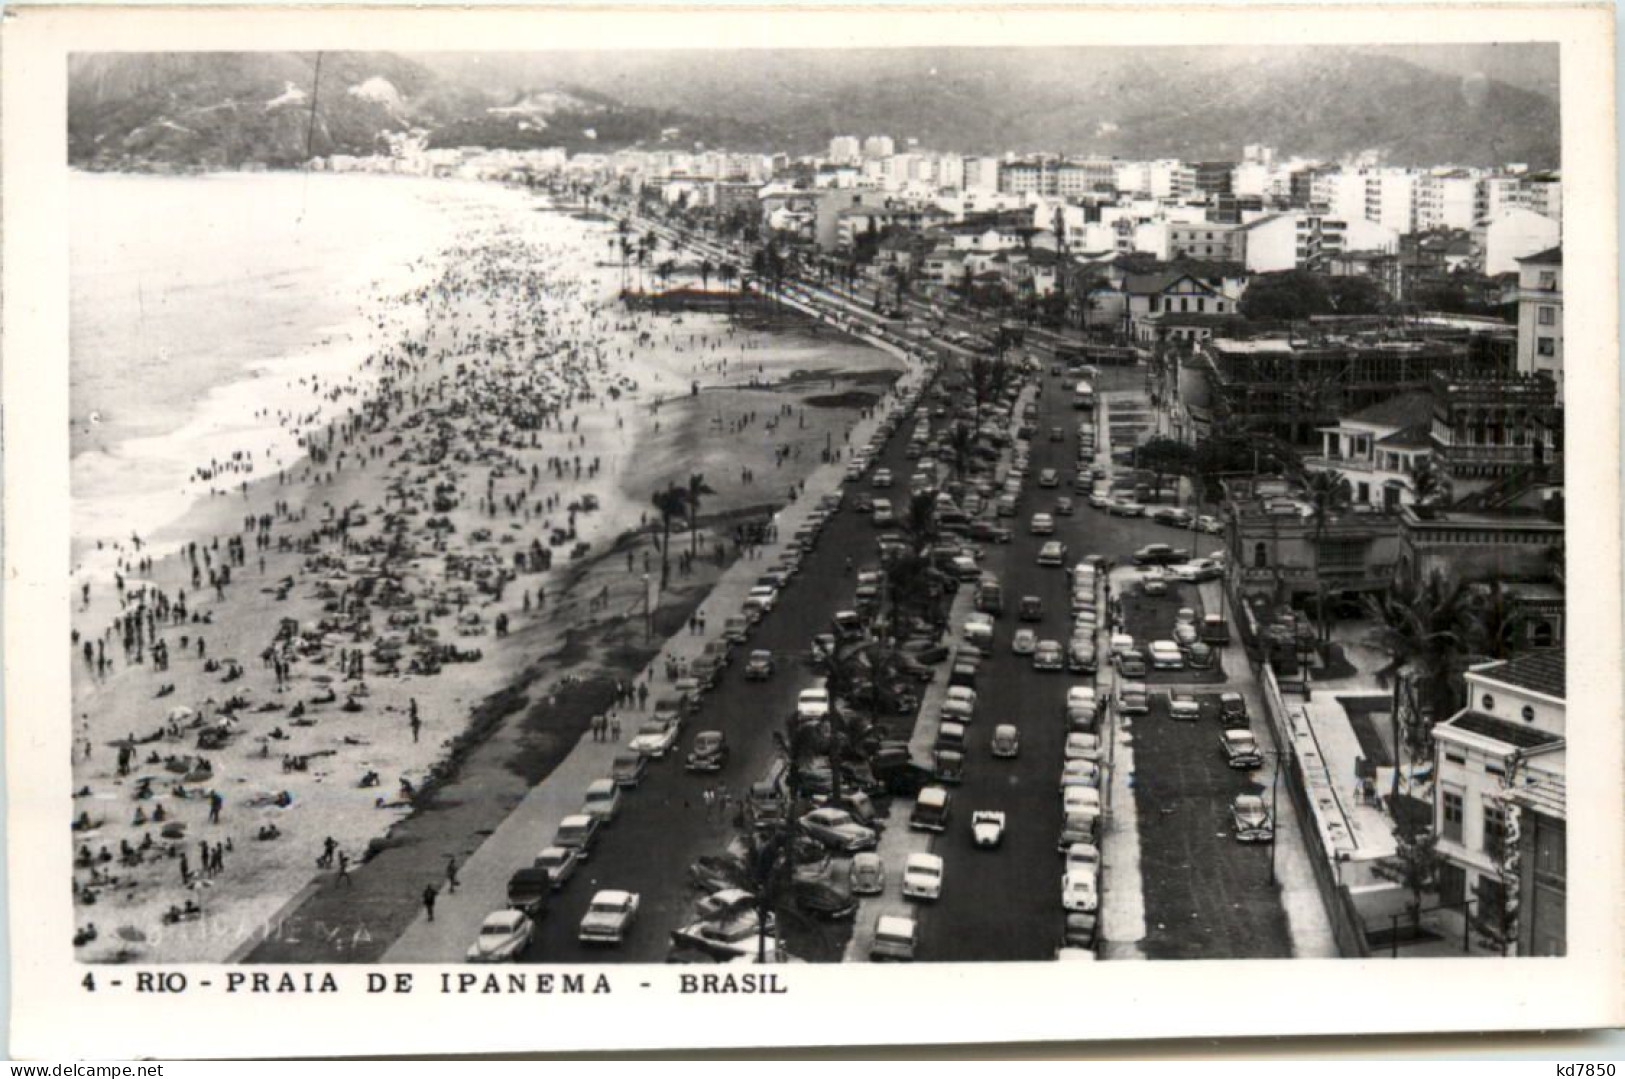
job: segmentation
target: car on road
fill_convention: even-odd
[[[874,498],[872,502],[870,511],[873,523],[877,528],[888,527],[896,523],[895,510],[890,500],[885,498]]]
[[[763,614],[770,613],[776,605],[777,589],[771,585],[757,584],[750,589],[745,602],[747,608],[753,607]]]
[[[1120,681],[1117,686],[1116,694],[1117,710],[1120,715],[1143,715],[1149,713],[1149,695],[1144,683],[1129,681]]]
[[[648,758],[640,753],[629,749],[617,753],[612,760],[611,777],[622,787],[638,787],[648,767]]]
[[[656,758],[664,758],[674,746],[680,733],[680,721],[673,719],[651,719],[641,724],[630,743],[630,748],[643,755]]]
[[[1196,528],[1203,533],[1216,535],[1223,534],[1225,530],[1223,521],[1208,515],[1201,515],[1196,518]]]
[[[1042,488],[1055,488],[1059,486],[1060,480],[1058,470],[1051,468],[1042,469],[1038,478],[1038,486]]]
[[[1152,667],[1157,670],[1182,670],[1184,666],[1184,656],[1176,643],[1169,640],[1157,640],[1150,643],[1148,650]]]
[[[1234,837],[1241,842],[1268,842],[1273,840],[1274,828],[1270,813],[1261,796],[1257,794],[1244,793],[1236,796],[1231,805],[1231,815]]]
[[[607,825],[615,820],[621,807],[622,799],[619,784],[612,778],[602,778],[591,781],[585,794],[581,812],[594,816]]]
[[[1098,664],[1097,651],[1092,639],[1082,638],[1074,635],[1067,652],[1067,670],[1073,673],[1090,673],[1096,671]]]
[[[1255,737],[1250,730],[1236,729],[1224,729],[1220,736],[1220,747],[1227,764],[1233,769],[1251,769],[1260,767],[1264,762]]]
[[[1000,724],[995,727],[990,740],[990,750],[993,757],[1001,759],[1013,759],[1019,755],[1020,739],[1018,728],[1012,724]]]
[[[1071,786],[1080,786],[1099,787],[1101,778],[1098,761],[1082,758],[1067,759],[1061,776],[1060,785],[1062,789]]]
[[[1211,646],[1201,641],[1197,641],[1184,647],[1186,666],[1193,670],[1207,670],[1213,668],[1215,661],[1215,654]]]
[[[999,496],[995,503],[995,512],[998,517],[1014,517],[1017,510],[1017,496],[1006,493]]]
[[[950,697],[945,699],[939,713],[941,720],[963,724],[968,724],[974,720],[975,710],[975,701],[974,697],[967,699],[962,697],[956,698]]]
[[[1113,633],[1109,641],[1109,651],[1113,659],[1122,654],[1138,650],[1135,640],[1131,635],[1124,633]]]
[[[968,707],[967,715],[972,714],[978,701],[978,696],[974,688],[964,687],[950,687],[947,691],[945,701],[961,701]]]
[[[1135,551],[1132,557],[1136,565],[1150,565],[1165,566],[1188,561],[1190,552],[1186,549],[1173,547],[1167,544],[1149,544]]]
[[[573,875],[580,863],[581,857],[579,850],[570,847],[551,846],[541,849],[533,861],[533,868],[544,870],[548,876],[551,887],[555,890],[561,889]]]
[[[910,830],[938,832],[945,832],[950,814],[951,798],[947,790],[940,786],[928,786],[918,791],[908,822]]]
[[[1137,679],[1146,677],[1149,672],[1145,655],[1135,648],[1134,650],[1118,653],[1114,658],[1118,673],[1121,678]]]
[[[1097,761],[1101,754],[1101,742],[1098,734],[1081,731],[1072,731],[1067,736],[1063,753],[1064,759],[1068,761],[1084,760]]]
[[[1063,496],[1056,499],[1053,509],[1054,514],[1060,516],[1073,516],[1075,511],[1075,505],[1073,499],[1069,497]]]
[[[743,671],[746,681],[761,681],[771,678],[775,670],[774,658],[770,650],[756,649],[749,654]]]
[[[1081,811],[1091,812],[1099,814],[1101,810],[1101,792],[1096,788],[1077,786],[1062,787],[1062,806],[1063,814]]]
[[[944,861],[940,856],[923,852],[910,854],[906,860],[902,878],[901,892],[904,898],[933,901],[941,898],[944,875]]]
[[[1180,528],[1189,528],[1192,520],[1190,513],[1183,509],[1175,507],[1158,507],[1149,514],[1150,519],[1159,524]]]
[[[1027,627],[1022,627],[1015,632],[1012,638],[1011,649],[1013,654],[1020,655],[1032,655],[1037,646],[1037,637],[1035,631]]]
[[[1097,942],[1099,921],[1098,912],[1071,912],[1066,914],[1061,948],[1057,953],[1057,959],[1073,956],[1075,954],[1092,954]]]
[[[1194,625],[1182,623],[1174,626],[1173,635],[1174,642],[1183,652],[1194,644],[1199,643],[1199,632]]]
[[[582,943],[618,944],[622,942],[639,908],[640,898],[637,893],[605,889],[595,894],[580,924],[578,936]]]
[[[581,861],[588,858],[600,835],[601,823],[598,818],[587,814],[576,813],[562,819],[556,831],[553,845],[576,850]]]
[[[1024,622],[1041,622],[1044,617],[1044,605],[1041,597],[1030,595],[1021,597],[1018,607],[1018,619]]]
[[[1202,558],[1169,567],[1169,575],[1178,580],[1196,583],[1220,579],[1223,575],[1223,567],[1212,559]]]
[[[1002,844],[1006,825],[1006,815],[1003,811],[979,810],[973,813],[971,822],[973,843],[977,848],[986,849],[996,848]]]
[[[916,921],[911,917],[896,915],[882,915],[877,918],[876,929],[871,945],[869,957],[872,962],[889,961],[913,961],[918,934]]]
[[[852,852],[874,849],[878,842],[878,837],[875,831],[860,824],[846,810],[832,807],[824,807],[812,811],[800,818],[800,826],[805,834],[830,848],[841,851]]]
[[[1161,596],[1167,593],[1169,585],[1165,575],[1159,572],[1145,575],[1140,581],[1142,593],[1147,596]]]
[[[709,730],[700,732],[696,735],[685,763],[685,770],[690,772],[705,773],[720,772],[726,765],[730,756],[730,748],[722,731]]]
[[[1086,708],[1092,711],[1098,707],[1099,695],[1095,685],[1075,685],[1068,688],[1065,699],[1065,709],[1069,712],[1075,708]]]
[[[488,963],[517,961],[529,946],[534,936],[534,924],[529,916],[522,911],[514,909],[505,909],[487,915],[473,944],[466,953],[467,962]]]
[[[1196,698],[1188,692],[1177,691],[1169,694],[1169,710],[1170,718],[1177,721],[1192,722],[1198,722],[1201,714],[1200,705]]]
[[[1219,706],[1219,718],[1223,727],[1244,729],[1251,726],[1246,701],[1240,693],[1231,691],[1220,693]]]
[[[1101,866],[1101,852],[1093,843],[1074,843],[1065,851],[1065,873],[1084,873],[1098,876]]]
[[[860,492],[854,500],[854,511],[860,514],[867,514],[872,513],[874,506],[874,500],[873,496],[866,492]]]
[[[1038,642],[1033,654],[1032,664],[1035,671],[1061,671],[1064,667],[1064,655],[1060,642],[1049,639],[1045,639]]]
[[[877,895],[884,893],[886,882],[886,873],[884,863],[879,854],[871,851],[857,853],[852,858],[849,873],[849,880],[852,893],[860,895]]]
[[[1039,566],[1052,567],[1059,567],[1065,565],[1067,547],[1059,541],[1049,541],[1044,544],[1037,555],[1036,561]]]
[[[818,720],[828,715],[830,707],[830,698],[828,688],[812,687],[801,691],[797,698],[796,715],[801,720]]]
[[[1064,441],[1064,431],[1062,427],[1052,425],[1049,429],[1049,440],[1052,442],[1060,442]]]
[[[1110,510],[1113,501],[1108,492],[1098,491],[1091,491],[1087,496],[1087,502],[1092,508]],[[1083,482],[1080,476],[1080,487]]]
[[[999,616],[1003,611],[1003,593],[1000,584],[995,580],[984,579],[978,584],[974,599],[974,607],[977,612]]]
[[[872,486],[878,488],[890,488],[893,483],[893,475],[890,469],[884,468],[880,468],[875,471],[871,479]]]
[[[1063,823],[1058,843],[1058,851],[1064,854],[1075,843],[1096,843],[1098,838],[1100,817],[1099,813],[1080,810],[1066,813],[1063,817]]]
[[[1125,517],[1142,517],[1145,513],[1145,506],[1135,501],[1124,499],[1115,499],[1110,501],[1107,508],[1110,515]]]
[[[1062,907],[1069,912],[1095,912],[1098,907],[1098,897],[1097,876],[1086,873],[1068,873],[1063,877],[1062,890]]]

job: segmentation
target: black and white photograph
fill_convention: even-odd
[[[882,40],[652,43],[487,32],[470,48],[446,38],[277,33],[152,47],[70,37],[43,77],[61,99],[27,120],[50,126],[57,362],[7,349],[8,463],[46,426],[60,505],[37,518],[8,474],[7,544],[50,530],[42,592],[8,586],[8,666],[57,685],[38,705],[10,693],[13,946],[21,885],[53,917],[32,948],[87,1002],[112,1007],[122,971],[211,970],[234,990],[318,994],[384,968],[462,996],[653,992],[614,973],[629,964],[719,1008],[781,996],[792,1029],[797,978],[833,970],[856,993],[879,964],[983,964],[952,978],[1035,977],[1105,995],[1125,964],[1143,995],[1161,978],[1211,970],[1203,1031],[1265,1033],[1245,972],[1213,961],[1305,960],[1330,995],[1339,969],[1414,993],[1440,962],[1464,985],[1618,956],[1618,939],[1575,914],[1571,879],[1615,880],[1618,850],[1575,842],[1570,821],[1617,838],[1619,729],[1618,658],[1617,356],[1613,304],[1612,136],[1604,187],[1583,180],[1565,117],[1574,25],[1498,36],[1493,16],[1440,40],[1356,34],[1170,36]],[[18,875],[18,834],[52,872]],[[27,419],[18,377],[50,382]]]

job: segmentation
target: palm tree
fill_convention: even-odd
[[[1327,526],[1334,517],[1348,509],[1352,500],[1351,486],[1346,477],[1335,470],[1315,470],[1302,478],[1310,499],[1317,591],[1317,604],[1316,617],[1319,624],[1322,643],[1329,641],[1330,626],[1326,611],[1326,579],[1321,565],[1324,537]]]
[[[734,903],[722,906],[714,917],[724,925],[745,910],[754,911],[757,931],[757,964],[765,963],[770,926],[776,927],[789,916],[794,917],[793,894],[796,829],[786,821],[755,822],[740,835],[741,858],[732,852],[711,861],[711,866],[728,885],[745,893]]]
[[[1512,657],[1527,629],[1529,616],[1504,589],[1501,580],[1492,580],[1487,589],[1472,593],[1464,611],[1464,636],[1474,655],[1489,660],[1506,660]]]
[[[1438,461],[1430,456],[1417,458],[1408,469],[1408,477],[1415,505],[1424,507],[1450,502],[1452,497],[1451,480]]]
[[[1412,705],[1421,722],[1407,722],[1407,741],[1420,748],[1430,725],[1453,714],[1463,694],[1458,688],[1466,664],[1461,629],[1467,598],[1465,584],[1449,581],[1436,569],[1420,586],[1398,581],[1383,595],[1366,599],[1368,612],[1377,625],[1367,638],[1369,643],[1389,657],[1389,662],[1375,673],[1380,686],[1392,683],[1391,727],[1396,757],[1392,796],[1398,796],[1401,704]]]
[[[709,486],[702,474],[690,474],[685,492],[691,528],[691,554],[697,554],[701,497],[717,493]]]
[[[739,277],[739,268],[731,263],[723,263],[717,270],[717,275],[727,291],[728,297],[728,308],[731,314],[733,307],[733,295],[732,285]]]
[[[700,263],[699,270],[702,282],[702,290],[708,291],[708,285],[710,277],[717,267],[707,258]]]
[[[655,267],[655,272],[661,283],[663,288],[668,286],[671,278],[676,270],[676,263],[672,260],[664,260]]]
[[[949,448],[952,455],[953,468],[956,479],[963,479],[969,468],[971,458],[976,442],[976,431],[961,421],[951,429],[949,435]]]
[[[910,539],[915,554],[924,554],[938,539],[940,532],[937,518],[935,493],[930,491],[921,491],[913,493],[898,522],[900,530]]]
[[[687,491],[671,483],[663,490],[654,492],[651,501],[660,514],[662,526],[661,561],[661,589],[665,589],[669,581],[669,558],[671,527],[673,520],[683,516],[687,508]]]

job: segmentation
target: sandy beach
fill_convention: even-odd
[[[549,679],[585,680],[613,667],[603,654],[569,654],[567,636],[587,626],[639,625],[649,580],[662,576],[653,491],[700,473],[715,492],[702,499],[700,535],[674,534],[665,604],[691,601],[737,552],[735,525],[767,518],[824,456],[844,449],[847,430],[896,368],[891,359],[815,326],[769,332],[740,329],[723,316],[630,314],[612,299],[619,269],[589,266],[589,252],[613,241],[613,225],[577,220],[508,200],[524,216],[498,216],[432,256],[429,282],[390,300],[358,369],[290,381],[304,408],[279,407],[273,418],[301,455],[277,461],[256,445],[195,463],[204,495],[174,522],[87,555],[76,583],[74,666],[75,897],[83,960],[208,961],[229,955],[319,874],[339,877],[411,813],[467,753],[475,712],[520,679],[545,700]]]

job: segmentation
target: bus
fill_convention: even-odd
[[[1077,409],[1090,410],[1095,407],[1095,394],[1092,384],[1087,381],[1079,381],[1074,388],[1073,401],[1073,407]]]

